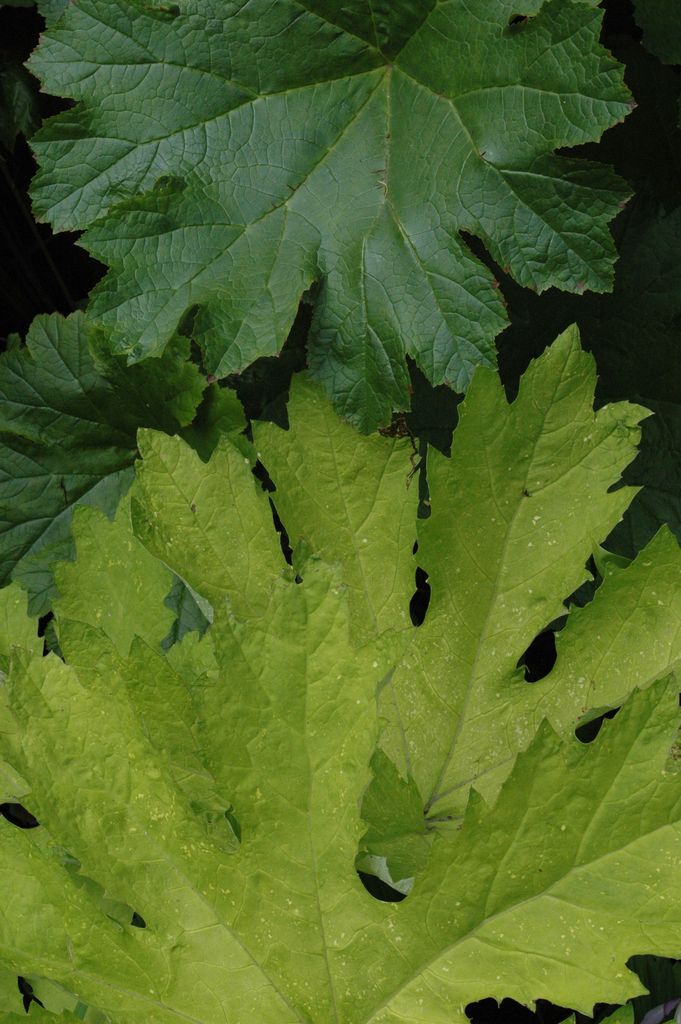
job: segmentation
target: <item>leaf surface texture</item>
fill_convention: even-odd
[[[595,1001],[621,1002],[642,991],[624,962],[635,953],[674,954],[680,911],[681,797],[670,749],[678,730],[677,683],[668,670],[678,658],[670,622],[679,620],[678,545],[663,533],[626,570],[615,565],[592,604],[571,617],[552,677],[530,688],[513,677],[515,650],[582,576],[587,540],[606,531],[631,494],[609,488],[633,451],[641,410],[623,403],[592,413],[593,366],[570,331],[526,375],[518,400],[508,407],[491,373],[478,370],[454,437],[452,460],[438,463],[423,557],[445,547],[431,627],[380,627],[369,637],[356,629],[358,591],[345,534],[329,566],[309,549],[325,544],[326,515],[317,510],[294,571],[268,549],[262,513],[270,511],[241,450],[226,437],[206,463],[180,439],[142,431],[139,479],[112,523],[99,509],[79,508],[73,518],[77,559],[57,567],[56,628],[63,657],[39,657],[15,589],[7,590],[10,672],[0,692],[1,753],[15,774],[3,774],[4,799],[22,799],[41,826],[23,831],[0,821],[0,871],[8,898],[0,911],[0,951],[7,970],[71,994],[71,1003],[117,1024],[259,1020],[265,1024],[465,1024],[465,1005],[481,997],[550,998],[589,1013]],[[355,860],[367,828],[365,794],[386,770],[384,711],[376,699],[397,684],[414,644],[452,706],[451,723],[476,732],[485,767],[508,760],[487,801],[472,789],[458,830],[435,835],[410,895],[399,905],[373,901],[356,875]],[[164,649],[171,612],[163,603],[174,572],[186,579],[193,565],[196,596],[209,596],[213,617],[202,639],[196,631]],[[226,537],[245,514],[251,523],[249,547],[263,585],[237,586],[218,556],[198,550],[208,522]],[[615,699],[625,706],[589,746],[571,735],[582,703]],[[589,508],[566,518],[560,539],[552,526],[551,507],[585,485],[591,481]],[[469,637],[448,664],[444,646],[467,625],[478,628],[477,676],[469,676]],[[475,521],[461,520],[456,473],[471,460],[480,467],[469,486]],[[387,439],[357,441],[377,460],[410,462],[407,448]],[[539,550],[521,562],[504,556],[504,530],[525,535]],[[441,746],[422,751],[414,731],[413,774],[430,773]],[[473,584],[486,559],[495,559],[501,583]],[[592,695],[573,674],[592,659],[598,686]],[[471,677],[486,732],[464,706]],[[400,516],[385,543],[402,557]],[[390,834],[390,793],[375,828]],[[412,819],[417,806],[413,781],[402,781]],[[415,691],[413,705],[432,718],[428,694]],[[394,838],[401,826],[400,805],[392,809]],[[305,497],[293,478],[291,508]],[[324,410],[310,403],[310,418],[319,425]],[[528,459],[505,460],[510,444]],[[326,431],[345,449],[329,418]],[[631,637],[645,649],[638,663]]]
[[[404,2],[396,5],[240,2],[228,6],[209,0],[153,5],[137,0],[85,0],[67,7],[29,63],[47,91],[77,100],[76,106],[46,123],[33,141],[41,166],[33,187],[35,208],[58,228],[88,228],[83,244],[112,270],[93,295],[89,311],[110,328],[113,348],[134,360],[160,353],[187,313],[209,373],[224,377],[281,350],[304,291],[316,285],[315,312],[310,338],[310,366],[341,412],[367,432],[408,404],[406,354],[411,355],[431,381],[465,391],[475,365],[494,363],[494,338],[505,322],[504,305],[490,273],[472,254],[460,232],[478,235],[492,256],[526,288],[610,289],[614,251],[607,225],[627,191],[609,170],[553,151],[591,141],[630,111],[619,65],[598,44],[600,13],[592,3],[531,0],[519,22],[511,0],[487,0],[473,8],[464,0]]]

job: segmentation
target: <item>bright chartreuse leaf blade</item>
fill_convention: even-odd
[[[556,729],[567,735],[575,727],[575,714],[588,719],[596,708],[603,710],[619,706],[625,699],[632,686],[645,687],[677,664],[681,658],[681,598],[678,592],[678,581],[681,570],[681,551],[677,539],[664,526],[627,567],[610,573],[601,584],[591,602],[585,606],[572,608],[565,626],[556,637],[557,660],[547,678],[529,688],[537,695],[535,715],[548,717]]]
[[[405,775],[412,773],[435,820],[462,812],[470,783],[513,757],[530,739],[534,730],[522,728],[529,707],[541,691],[522,682],[515,666],[535,636],[565,611],[563,602],[589,575],[585,565],[596,543],[608,534],[631,500],[633,488],[609,490],[635,455],[640,421],[648,411],[623,402],[593,412],[595,369],[592,358],[580,349],[578,332],[571,327],[525,373],[517,400],[509,406],[497,377],[480,369],[460,410],[450,459],[430,450],[427,463],[432,516],[418,522],[418,562],[428,575],[432,593],[426,618],[381,697],[383,711],[390,724],[383,739],[384,748]]]
[[[574,739],[561,743],[549,728],[543,728],[528,752],[522,754],[493,809],[476,796],[472,799],[457,843],[436,842],[433,863],[401,908],[402,954],[408,957],[417,943],[428,943],[427,972],[415,975],[371,1020],[373,1024],[396,1024],[400,1021],[466,1022],[465,1003],[482,996],[511,997],[525,1004],[541,997],[592,1014],[591,985],[600,988],[603,1002],[622,1002],[644,991],[637,977],[623,966],[635,947],[676,949],[669,925],[677,916],[666,900],[678,867],[680,801],[677,775],[667,774],[667,757],[678,726],[677,685],[672,678],[630,698],[614,726],[607,726],[600,743],[583,746]],[[642,907],[655,923],[650,934],[639,918]],[[447,1012],[441,1009],[442,993],[446,993]]]
[[[22,994],[27,988],[20,989],[17,974],[0,968],[0,1023],[5,1024],[30,1024],[36,1021],[46,1024],[73,1024],[78,1021],[88,1024],[107,1024],[103,1015],[81,1003],[58,985],[34,978],[22,978],[23,982],[28,984],[28,990],[33,997],[25,1010]]]
[[[362,849],[357,863],[358,869],[377,875],[389,884],[405,892],[410,890],[414,874],[421,872],[428,861],[430,850],[427,825],[424,821],[423,799],[413,778],[402,778],[396,767],[379,748],[373,756],[371,764],[373,777],[362,798],[362,816],[370,826],[362,838]],[[382,851],[379,858],[371,853],[373,848]]]
[[[97,330],[79,312],[65,319],[58,315],[36,317],[29,330],[25,347],[7,352],[0,357],[0,507],[3,522],[0,532],[0,580],[18,579],[31,595],[31,612],[44,615],[55,595],[51,564],[74,555],[70,527],[74,507],[91,504],[112,517],[121,498],[131,484],[138,426],[150,426],[173,433],[190,423],[202,399],[206,381],[188,359],[189,347],[187,339],[175,338],[161,359],[130,368],[119,358],[112,357]]]
[[[109,688],[126,688],[127,697],[153,744],[167,754],[167,766],[175,785],[189,803],[198,823],[225,852],[233,852],[236,846],[235,833],[231,823],[231,803],[220,794],[208,769],[196,725],[197,708],[192,689],[197,678],[206,687],[215,685],[218,668],[210,636],[201,644],[195,635],[169,653],[167,645],[159,646],[157,629],[155,635],[140,624],[135,625],[135,635],[126,648],[117,647],[115,634],[109,625],[107,632],[59,614],[59,627],[68,664],[75,668],[82,685],[98,687],[100,676],[106,675]],[[126,587],[135,594],[135,581],[132,577]],[[133,913],[130,909],[126,919],[128,924]],[[86,561],[92,552],[84,551]],[[157,593],[151,597],[159,602]]]
[[[646,688],[681,661],[681,603],[677,586],[681,569],[681,548],[668,530],[663,529],[626,569],[617,569],[605,577],[591,602],[583,607],[573,606],[563,629],[556,636],[557,661],[548,676],[529,685],[519,672],[508,676],[500,691],[494,727],[491,731],[483,716],[477,721],[474,713],[457,738],[458,750],[452,753],[452,761],[475,762],[474,774],[440,794],[444,805],[458,810],[470,784],[491,801],[512,767],[514,754],[528,746],[544,718],[548,720],[559,735],[569,739],[576,727],[623,703],[633,687]],[[486,749],[492,731],[493,741]]]
[[[667,756],[678,726],[677,683],[670,679],[632,697],[596,744],[586,747],[542,729],[529,751],[521,756],[494,809],[474,798],[457,844],[437,842],[431,864],[403,905],[375,903],[357,882],[352,861],[359,834],[358,797],[368,780],[368,755],[376,734],[374,683],[366,655],[348,646],[346,599],[324,571],[312,569],[303,585],[283,581],[274,591],[266,626],[221,620],[215,633],[221,674],[245,665],[240,691],[193,679],[190,695],[203,714],[206,763],[218,786],[230,789],[243,827],[241,848],[229,855],[203,827],[172,776],[164,743],[136,702],[140,664],[129,660],[120,680],[101,667],[108,686],[81,685],[76,671],[51,657],[17,665],[10,687],[20,738],[12,753],[31,782],[30,807],[80,863],[80,870],[115,898],[132,903],[147,923],[145,931],[115,924],[46,847],[5,824],[0,831],[0,866],[11,877],[25,913],[0,910],[4,956],[12,969],[58,981],[117,1022],[142,1020],[163,1024],[188,1016],[204,1024],[250,1016],[266,1023],[392,1024],[427,1020],[465,1024],[464,1005],[489,994],[527,1002],[552,997],[588,1013],[596,1000],[625,1001],[643,990],[624,964],[635,951],[672,955],[679,912],[676,879],[681,833],[677,777],[666,774]],[[171,690],[166,702],[180,710],[187,700]]]
[[[253,423],[254,443],[277,490],[274,495],[275,505],[293,546],[303,541],[328,564],[341,563],[345,569],[343,580],[350,589],[353,633],[358,640],[408,625],[409,601],[414,589],[414,571],[410,558],[414,544],[418,488],[417,481],[411,481],[416,454],[409,438],[389,439],[377,436],[360,439],[352,427],[337,417],[318,384],[298,375],[292,385],[288,407],[289,429],[285,433],[271,423]]]
[[[375,688],[382,669],[373,650],[353,651],[349,644],[346,599],[327,572],[310,567],[303,586],[287,581],[274,588],[266,623],[233,624],[223,613],[215,635],[221,679],[240,669],[239,686],[217,686],[218,680],[191,679],[190,725],[197,710],[203,723],[198,735],[219,791],[226,792],[241,825],[243,842],[239,852],[228,858],[217,838],[208,835],[167,769],[166,730],[158,737],[136,701],[140,667],[128,658],[123,684],[103,666],[107,687],[81,686],[74,670],[50,658],[18,669],[14,707],[25,731],[15,756],[21,766],[38,765],[55,755],[52,775],[35,780],[29,801],[56,839],[80,860],[82,872],[100,883],[112,897],[130,901],[149,924],[138,952],[140,967],[122,965],[123,951],[138,946],[133,929],[126,929],[113,952],[105,921],[101,922],[110,969],[102,973],[92,965],[89,981],[77,994],[108,1012],[122,1010],[120,985],[111,985],[111,971],[121,970],[132,992],[129,1013],[146,1011],[150,1021],[166,1021],[191,1012],[192,1019],[237,1019],[247,1011],[260,1021],[287,1022],[332,1012],[323,926],[341,933],[344,903],[366,898],[353,866],[360,833],[359,798],[369,779],[368,760],[376,737]],[[64,900],[74,901],[63,880],[47,878],[49,864],[39,868],[45,896],[59,909]],[[97,928],[74,930],[73,957],[78,975],[89,944],[100,937]],[[53,741],[41,730],[32,709],[48,704]],[[88,766],[101,759],[109,768],[94,778]],[[90,801],[79,805],[77,794],[86,777]],[[159,958],[170,939],[176,950],[166,965]],[[164,700],[178,711],[178,695],[166,687]],[[260,768],[272,758],[279,758],[276,771]],[[93,720],[84,740],[79,723]],[[85,922],[91,917],[80,902],[77,909]],[[270,924],[262,928],[264,904]],[[9,928],[22,929],[13,916]],[[287,999],[301,1008],[287,1009]]]
[[[11,1019],[19,1020],[19,1014],[24,1014],[22,999],[18,985],[18,981],[17,974],[0,966],[0,1021],[5,1020],[13,1021]]]
[[[77,1024],[83,1020],[90,1021],[94,1024],[104,1024],[104,1019],[102,1015],[86,1017],[65,1011],[57,1015],[43,1008],[36,1003],[32,1003],[28,1019],[22,1007],[21,1012],[13,1013],[4,1013],[0,1010],[0,1023],[5,1024],[26,1024],[27,1020],[32,1024],[33,1020],[42,1024]]]
[[[79,996],[86,1002],[98,1001],[112,1020],[123,1022],[140,1009],[131,994],[136,987],[144,995],[140,1001],[146,1010],[153,1006],[153,986],[150,994],[149,969],[154,966],[162,978],[162,958],[158,944],[146,931],[141,939],[103,914],[94,915],[91,898],[85,888],[76,887],[71,881],[69,872],[56,857],[47,855],[19,830],[4,828],[0,845],[0,871],[5,878],[14,877],[22,862],[25,867],[24,882],[19,892],[15,890],[2,913],[2,928],[4,943],[11,948],[17,941],[27,943],[35,959],[24,963],[24,972],[59,981],[72,990],[77,987]],[[77,958],[69,970],[65,932],[76,937]],[[40,926],[31,923],[26,911],[30,906],[39,918]],[[45,961],[63,965],[61,971],[45,970]],[[136,958],[144,956],[144,965],[137,966]],[[90,975],[95,964],[97,968],[95,978]],[[88,932],[84,933],[83,924],[88,920]],[[149,1014],[150,1021],[160,1019]]]
[[[621,517],[636,490],[615,485],[635,455],[640,421],[648,410],[621,402],[593,412],[595,377],[593,358],[581,351],[577,332],[571,328],[527,371],[518,400],[509,407],[497,379],[481,370],[468,395],[454,440],[452,458],[428,454],[432,517],[418,522],[418,562],[428,573],[432,594],[427,616],[380,695],[382,713],[389,724],[381,741],[392,762],[384,772],[378,765],[376,785],[383,801],[403,802],[403,819],[390,838],[367,802],[363,811],[370,824],[367,855],[401,857],[394,835],[404,834],[406,846],[419,849],[427,829],[449,829],[462,812],[471,782],[492,799],[517,753],[528,745],[545,715],[566,736],[585,718],[620,704],[635,685],[646,686],[676,663],[681,654],[677,640],[681,613],[676,588],[681,559],[677,542],[665,532],[625,571],[605,581],[594,603],[570,620],[561,637],[559,661],[552,676],[528,686],[515,666],[535,636],[566,611],[564,601],[590,576],[585,564],[593,553],[606,568],[598,545]],[[297,410],[294,398],[290,432],[255,425],[258,448],[277,483],[276,501],[295,541],[300,537],[341,565],[353,599],[362,548],[356,544],[372,514],[360,512],[368,483],[357,486],[358,467],[370,466],[382,449],[386,465],[394,441],[359,439],[334,449],[333,480],[316,490],[326,476],[315,460],[329,456],[319,435],[321,411],[313,401]],[[394,532],[412,498],[399,487],[392,495]],[[347,530],[347,543],[337,525],[346,508],[357,508],[360,525]],[[416,785],[429,816],[426,822],[414,819],[410,786]],[[383,585],[380,560],[373,559],[364,575],[371,589]],[[376,514],[377,537],[394,537]],[[341,498],[327,508],[321,495],[332,492]]]
[[[285,563],[273,523],[267,497],[252,473],[252,460],[227,437],[223,437],[207,464],[179,438],[171,438],[152,431],[139,431],[138,444],[142,458],[132,499],[132,516],[136,534],[152,554],[161,559],[198,594],[212,605],[220,605],[227,596],[235,609],[253,613],[267,604],[272,584],[285,569]]]
[[[460,239],[462,229],[480,237],[492,255],[526,287],[607,290],[611,285],[614,249],[606,226],[626,194],[620,181],[602,167],[555,154],[554,150],[594,140],[630,110],[619,67],[598,44],[600,13],[589,3],[533,0],[520,27],[509,24],[518,13],[509,0],[488,0],[474,15],[461,0],[392,5],[376,15],[370,5],[305,5],[286,0],[275,6],[239,3],[227,12],[216,0],[154,6],[134,0],[80,0],[49,30],[29,65],[48,91],[77,100],[77,106],[43,125],[34,142],[42,166],[33,186],[34,206],[58,228],[87,227],[84,245],[112,269],[94,293],[90,312],[109,326],[114,348],[135,360],[160,352],[188,311],[209,372],[223,377],[281,349],[304,291],[317,282],[309,365],[344,414],[366,431],[390,418],[391,410],[408,405],[406,354],[411,355],[432,382],[465,390],[476,364],[494,364],[494,337],[504,325],[504,308],[491,276]]]
[[[12,648],[17,647],[29,653],[37,654],[42,652],[42,641],[37,635],[37,620],[28,615],[28,603],[26,593],[15,583],[0,590],[0,670],[5,671],[8,666],[8,661]]]
[[[127,655],[135,636],[144,637],[150,644],[160,645],[170,630],[173,620],[172,610],[164,603],[173,583],[170,571],[149,554],[145,548],[131,533],[128,505],[123,502],[114,521],[110,521],[96,508],[79,508],[74,516],[72,530],[76,551],[76,560],[57,563],[55,570],[55,580],[59,595],[55,603],[59,621],[87,625],[103,632],[110,640],[120,655]],[[60,632],[60,645],[64,646],[65,636]]]
[[[590,746],[583,745],[561,724],[559,735],[521,702],[571,690],[551,678],[533,686],[501,677],[504,696],[486,711],[498,728],[480,732],[477,756],[498,763],[500,732],[512,756],[488,803],[473,791],[455,836],[437,836],[406,901],[388,906],[370,898],[355,875],[356,856],[371,826],[399,842],[405,803],[416,827],[421,791],[415,781],[430,750],[411,743],[412,772],[401,778],[376,747],[381,729],[376,699],[403,670],[404,635],[412,634],[434,681],[444,681],[442,637],[459,635],[454,582],[443,576],[428,650],[428,624],[358,646],[345,565],[329,569],[309,554],[295,574],[276,572],[261,510],[268,508],[243,454],[224,438],[206,465],[182,441],[143,431],[134,521],[148,550],[131,533],[125,506],[113,524],[93,509],[76,515],[76,560],[60,568],[57,622],[65,660],[16,652],[3,693],[0,753],[24,782],[20,798],[42,825],[25,833],[0,820],[0,877],[12,899],[0,908],[0,947],[7,970],[58,984],[116,1024],[174,1024],[188,1017],[199,1024],[252,1019],[268,1024],[466,1024],[465,1005],[480,998],[555,999],[589,1014],[595,1001],[624,1002],[643,990],[625,964],[634,953],[675,954],[681,906],[676,882],[681,854],[681,795],[669,752],[678,733],[678,681],[671,676],[630,695],[642,663],[631,657],[632,677],[615,680],[625,706]],[[469,500],[477,502],[479,532],[507,495],[516,490],[510,449],[524,469],[525,501],[546,502],[544,528],[527,522],[529,537],[543,536],[556,490],[569,512],[573,487],[591,502],[577,525],[565,519],[560,581],[548,557],[520,587],[539,587],[536,610],[509,603],[508,634],[520,632],[517,611],[542,621],[574,574],[584,576],[583,534],[599,533],[630,494],[608,490],[634,449],[640,410],[623,404],[593,414],[593,367],[570,331],[527,374],[515,405],[509,407],[492,375],[479,370],[432,498],[435,535],[423,548],[432,555],[444,535],[451,541],[443,556],[455,579],[454,555],[472,525],[460,515],[447,474],[474,459]],[[649,672],[662,675],[675,650],[670,628],[680,602],[675,542],[662,533],[657,546],[626,566],[613,565],[592,605],[574,617],[574,657],[566,647],[555,666],[595,659],[612,678],[618,632],[650,648]],[[195,631],[165,652],[157,618],[172,579],[168,554],[207,579],[215,614],[202,639]],[[198,537],[211,526],[220,541],[238,517],[249,518],[252,565],[263,559],[265,584],[248,603],[235,588],[224,552],[202,553]],[[114,620],[101,622],[96,604],[112,602],[107,563],[116,556]],[[361,799],[377,804],[373,822],[362,821]],[[134,910],[148,925],[134,928],[119,908]],[[505,456],[495,460],[484,488],[484,452]],[[512,655],[498,644],[495,658],[504,672]],[[516,735],[532,712],[536,734]],[[502,701],[515,686],[513,716]],[[498,552],[493,535],[482,555]],[[522,461],[530,437],[533,457]]]

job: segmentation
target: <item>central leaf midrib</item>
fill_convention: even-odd
[[[455,950],[477,936],[480,931],[489,924],[539,900],[545,899],[566,900],[551,891],[562,884],[572,875],[609,859],[643,839],[667,830],[678,828],[678,822],[669,821],[652,829],[643,836],[638,836],[617,849],[610,849],[586,863],[573,863],[560,877],[555,879],[544,889],[516,902],[504,907],[482,920],[464,935],[440,950],[417,968],[376,1007],[370,1013],[360,1024],[371,1024],[382,1010],[390,1006],[391,1002],[439,960],[450,955]]]
[[[256,218],[245,224],[233,223],[225,226],[242,229],[208,263],[200,263],[196,272],[184,281],[179,287],[191,289],[192,283],[204,275],[209,276],[209,272],[247,232],[252,230],[259,224],[280,211],[286,211],[299,190],[306,184],[312,175],[329,157],[340,143],[384,84],[387,72],[378,77],[375,87],[368,94],[349,120],[342,126],[333,144],[322,153],[317,161],[307,169],[299,182],[288,195],[282,197],[280,201],[267,209]],[[165,302],[155,311],[154,324],[158,316],[175,300],[175,291],[171,289]],[[108,298],[112,304],[97,311],[99,315],[117,308],[116,295],[112,293]],[[106,291],[101,289],[108,279],[108,274],[92,294],[98,297],[106,297]],[[83,237],[86,249],[90,234],[88,230]],[[95,255],[98,250],[96,243],[88,249]],[[124,351],[129,354],[133,353],[132,342]],[[172,230],[183,232],[185,227],[179,226]],[[149,325],[144,333],[148,332],[153,325]],[[187,307],[192,304],[191,297]],[[112,269],[115,264],[110,262]],[[112,215],[116,213],[114,208]]]
[[[456,746],[467,722],[467,711],[478,680],[477,669],[488,638],[487,634],[499,593],[506,563],[507,553],[511,545],[516,524],[523,507],[524,496],[521,490],[513,515],[508,523],[499,559],[497,571],[484,622],[479,633],[474,655],[469,671],[465,694],[451,742],[439,773],[433,785],[425,806],[428,812],[442,796],[440,788],[456,752]],[[523,480],[525,489],[533,468],[536,452],[543,435],[546,420],[552,408],[552,402],[547,402],[534,440]],[[489,462],[487,446],[484,448],[491,488],[494,480]],[[556,381],[551,399],[555,399],[555,394],[562,383],[562,372],[560,378]]]

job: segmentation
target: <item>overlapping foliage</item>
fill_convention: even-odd
[[[73,554],[70,525],[73,508],[79,504],[93,505],[112,515],[131,482],[138,426],[150,426],[172,433],[181,432],[207,457],[219,431],[242,430],[245,421],[234,394],[209,386],[190,360],[187,340],[176,337],[163,358],[139,367],[126,367],[122,360],[111,355],[104,337],[78,313],[66,320],[57,316],[35,318],[24,349],[10,351],[0,358],[0,506],[2,510],[0,580],[19,579],[31,594],[31,613],[46,613],[55,594],[49,564]]]
[[[641,454],[626,473],[627,482],[644,487],[607,543],[610,548],[630,558],[648,542],[662,523],[668,523],[681,538],[681,482],[678,475],[678,453],[681,434],[680,379],[678,353],[681,340],[681,231],[681,128],[679,124],[681,77],[677,69],[666,67],[631,42],[620,40],[617,53],[626,62],[628,83],[639,104],[624,124],[613,129],[598,147],[587,147],[588,155],[604,159],[629,180],[635,195],[613,224],[619,255],[612,295],[572,297],[552,291],[536,297],[504,280],[514,324],[500,337],[499,362],[501,376],[512,393],[527,362],[569,324],[578,322],[584,344],[596,357],[599,375],[597,398],[600,403],[626,398],[640,402],[656,414],[644,423]]]
[[[667,0],[606,3],[604,48],[594,1],[147,3],[142,0],[37,0],[48,30],[30,65],[46,87],[77,104],[38,97],[36,82],[5,38],[0,53],[0,170],[6,183],[41,115],[61,108],[36,137],[35,211],[59,227],[87,227],[84,244],[111,267],[84,316],[40,318],[0,361],[0,567],[28,592],[30,614],[57,611],[42,644],[17,585],[0,592],[0,854],[10,896],[0,946],[0,1019],[432,1022],[467,1019],[469,999],[510,996],[590,1010],[595,999],[622,1002],[642,989],[623,965],[632,952],[678,954],[679,209],[681,209],[681,24]],[[359,886],[355,869],[374,873],[410,895],[400,906],[379,906]],[[674,995],[679,987],[665,960],[629,962],[653,992]],[[530,684],[535,635],[556,638],[557,662],[546,678]],[[362,438],[337,418],[314,377],[344,414],[365,431],[402,412],[383,435]],[[576,320],[594,371],[570,331],[518,382],[533,356]],[[585,748],[573,731],[625,705]],[[410,626],[415,584],[431,594],[424,625]],[[640,997],[610,1019],[631,1024],[646,1013]],[[290,422],[290,431],[245,421],[234,389],[251,418]],[[493,371],[496,333],[509,408]],[[309,361],[311,375],[295,379],[286,413],[290,372]]]
[[[432,617],[418,630],[403,623],[406,520],[413,517],[408,440],[358,439],[307,382],[294,395],[291,432],[257,437],[261,457],[279,480],[278,496],[297,541],[293,570],[284,565],[266,499],[243,452],[225,437],[206,464],[182,439],[142,429],[137,482],[113,522],[96,509],[80,507],[73,516],[77,558],[56,566],[58,639],[63,658],[38,656],[21,612],[17,585],[4,590],[2,645],[11,662],[2,695],[3,797],[24,803],[41,824],[36,830],[0,829],[0,871],[12,882],[0,918],[0,946],[5,964],[46,996],[109,1021],[371,1022],[466,1021],[465,1004],[484,996],[552,999],[588,1012],[596,1000],[623,1002],[642,989],[624,962],[635,952],[675,953],[681,835],[681,797],[671,749],[678,729],[677,683],[669,671],[679,656],[669,627],[681,621],[678,545],[663,533],[632,565],[606,580],[591,607],[573,615],[554,672],[533,687],[506,673],[528,635],[552,616],[584,573],[585,555],[631,499],[628,489],[608,490],[634,452],[641,409],[622,403],[592,414],[593,369],[573,330],[530,368],[514,406],[507,406],[492,372],[479,369],[463,408],[450,462],[442,459],[433,475],[432,514],[421,535],[425,553],[435,555]],[[363,889],[354,865],[369,825],[378,844],[385,840],[386,802],[379,822],[370,820],[375,785],[390,793],[392,856],[410,857],[414,838],[400,791],[421,789],[424,850],[413,891],[401,904],[380,904]],[[440,828],[423,774],[468,770],[473,745],[482,770],[455,829]],[[212,623],[202,640],[195,633],[163,650],[172,614],[163,604],[175,572],[210,603]],[[314,462],[329,480],[312,501],[297,459],[301,432],[315,437]],[[624,701],[624,707],[589,746],[571,732],[585,713]],[[401,724],[407,763],[393,764],[391,702],[398,707],[406,680],[411,689],[410,714]],[[432,697],[448,701],[457,742],[443,736]],[[388,503],[381,516],[366,512],[368,479]],[[468,518],[461,522],[458,473],[469,473]],[[352,480],[358,448],[366,454],[371,476]],[[590,480],[589,513],[569,501]],[[551,513],[559,501],[568,504],[562,532]],[[235,534],[242,538],[241,565],[228,556]],[[370,636],[359,628],[367,603],[372,610]],[[589,685],[575,674],[592,659]],[[528,456],[508,463],[508,444]]]

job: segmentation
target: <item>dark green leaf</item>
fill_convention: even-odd
[[[30,592],[32,613],[45,613],[55,592],[50,567],[54,561],[74,556],[69,528],[74,505],[91,504],[112,515],[131,481],[138,426],[152,426],[174,434],[191,421],[206,383],[187,358],[189,342],[175,338],[163,358],[129,369],[121,359],[108,355],[101,335],[87,323],[81,313],[65,319],[59,316],[41,316],[32,323],[25,349],[14,349],[0,357],[0,580],[19,579]]]
[[[590,0],[529,0],[517,25],[515,0],[487,0],[473,7],[462,0],[416,0],[382,4],[254,0],[225,7],[221,0],[185,0],[180,4],[145,3],[140,0],[78,0],[46,35],[29,63],[48,91],[77,100],[77,105],[47,123],[33,141],[41,166],[33,188],[35,208],[58,228],[89,227],[83,244],[112,269],[93,295],[90,312],[110,327],[113,347],[136,361],[161,352],[189,310],[207,371],[219,378],[240,372],[259,357],[277,355],[288,334],[302,295],[317,284],[308,363],[342,413],[365,431],[390,421],[392,412],[408,406],[408,354],[432,383],[465,391],[476,364],[494,364],[494,338],[505,322],[503,301],[488,270],[472,255],[460,232],[474,234],[523,287],[605,291],[611,286],[614,251],[607,225],[627,193],[621,181],[603,166],[554,152],[594,140],[631,109],[619,66],[598,43],[601,14]]]
[[[14,148],[17,136],[21,134],[27,137],[31,136],[40,123],[37,100],[37,84],[34,78],[18,63],[9,60],[0,62],[0,144],[11,152]]]
[[[197,631],[202,637],[209,625],[209,620],[202,610],[197,600],[196,596],[183,580],[176,576],[171,590],[165,601],[166,606],[174,612],[176,618],[168,634],[162,642],[162,647],[166,650],[174,644],[180,641],[188,632]]]
[[[677,0],[635,0],[636,18],[643,31],[644,44],[653,54],[666,63],[673,64],[681,64],[681,19]]]

